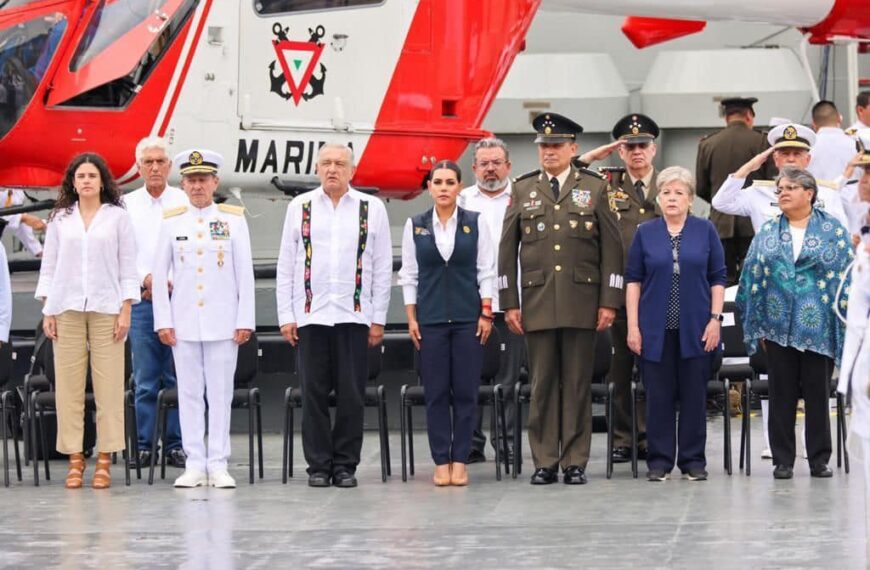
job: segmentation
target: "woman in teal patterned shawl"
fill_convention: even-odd
[[[833,310],[840,281],[849,279],[845,271],[853,256],[848,231],[832,216],[814,207],[817,194],[816,182],[810,173],[794,168],[785,168],[776,180],[778,201],[782,214],[764,224],[753,240],[745,260],[736,301],[744,332],[744,339],[749,354],[754,353],[760,342],[768,358],[770,413],[768,420],[775,478],[788,479],[792,477],[795,454],[795,417],[797,401],[803,396],[806,407],[806,446],[811,475],[815,477],[831,477],[831,470],[827,466],[831,453],[830,421],[828,407],[832,371],[842,352],[845,329]],[[845,294],[840,297],[840,309],[844,314],[848,295],[848,283],[844,283]]]

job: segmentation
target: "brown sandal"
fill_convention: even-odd
[[[111,487],[111,476],[110,472],[111,464],[111,453],[98,453],[98,454],[92,486],[95,489],[105,489]]]
[[[83,453],[76,453],[69,456],[69,461],[68,472],[65,481],[65,487],[68,489],[78,489],[82,487],[83,479],[83,475],[85,468],[85,459]]]

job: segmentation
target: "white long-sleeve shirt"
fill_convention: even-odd
[[[838,387],[839,393],[846,394],[851,384],[853,413],[850,424],[853,431],[863,438],[870,438],[870,398],[868,398],[868,383],[870,383],[870,326],[870,256],[864,249],[864,243],[859,243],[856,259],[851,275],[851,289],[848,301],[846,331]]]
[[[478,212],[489,231],[496,261],[498,257],[498,251],[506,209],[510,203],[512,187],[509,181],[507,187],[498,195],[492,197],[486,194],[476,185],[463,189],[459,196],[458,205],[466,210]],[[498,296],[493,290],[492,301],[492,312],[499,312]]]
[[[48,224],[40,273],[35,295],[37,299],[46,299],[42,313],[46,315],[57,315],[69,310],[118,314],[125,299],[137,304],[140,299],[140,288],[136,273],[136,246],[129,215],[124,208],[103,203],[94,216],[87,231],[76,202],[69,213],[60,212]]]
[[[277,282],[276,293],[279,326],[295,323],[300,327],[308,325],[333,326],[339,324],[386,324],[392,276],[392,248],[389,224],[385,206],[380,200],[349,187],[336,206],[321,187],[294,198],[287,207],[276,273]]]
[[[143,284],[146,276],[152,273],[163,215],[164,211],[180,206],[186,206],[190,204],[185,192],[175,187],[167,186],[158,199],[152,197],[144,187],[125,195],[123,199],[130,217],[136,239],[137,253],[136,267],[139,283]]]
[[[818,180],[825,180],[832,181],[843,175],[848,164],[857,153],[856,140],[841,129],[836,127],[823,127],[818,130],[816,141],[812,148],[810,165],[806,168]]]
[[[0,342],[8,342],[11,324],[12,314],[12,303],[11,282],[5,248],[0,247]]]
[[[776,187],[772,181],[756,181],[754,185],[744,189],[745,179],[729,175],[712,199],[712,206],[720,212],[732,215],[747,216],[751,218],[754,231],[758,232],[761,226],[770,219],[781,213],[775,191]],[[838,191],[823,185],[819,185],[816,206],[822,208],[847,227],[849,223]]]
[[[478,219],[477,268],[477,281],[481,299],[493,297],[493,287],[496,274],[496,262],[495,251],[490,231],[484,218],[480,215]],[[398,275],[398,283],[403,287],[404,305],[417,305],[417,295],[419,268],[416,255],[416,246],[413,235],[413,223],[410,217],[405,224],[402,242],[402,266]],[[443,260],[448,261],[453,254],[458,221],[458,208],[455,208],[452,215],[445,224],[441,223],[434,208],[432,212],[432,224],[434,241]]]
[[[29,226],[21,222],[22,214],[17,214],[2,217],[8,224],[8,228],[13,231],[18,239],[31,254],[38,256],[42,253],[43,247],[39,240],[35,235],[33,229]],[[0,190],[0,201],[4,208],[23,205],[25,198],[24,192],[19,189],[7,188]]]

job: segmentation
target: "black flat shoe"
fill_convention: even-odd
[[[358,483],[354,474],[346,470],[339,470],[333,475],[332,480],[333,486],[341,488],[352,488],[357,487]]]
[[[647,473],[647,477],[648,481],[655,482],[659,482],[666,481],[669,477],[669,473],[662,469],[650,469]]]
[[[683,473],[683,476],[690,481],[706,481],[708,477],[707,471],[703,469],[689,469],[687,472]]]
[[[556,483],[558,480],[558,475],[556,471],[545,468],[537,468],[531,478],[530,483],[533,485],[546,485]]]
[[[829,478],[833,476],[833,471],[827,465],[823,464],[822,465],[812,466],[811,469],[811,476],[818,478]]]
[[[138,460],[140,469],[147,468],[150,466],[151,458],[151,454],[150,450],[140,450],[138,454]],[[136,465],[136,458],[131,458],[129,462],[130,463],[130,467],[135,469]]]
[[[330,487],[331,484],[330,479],[330,475],[324,472],[315,472],[309,475],[308,484],[311,487]]]
[[[184,469],[186,465],[186,459],[187,457],[182,448],[178,447],[179,448],[174,448],[168,451],[167,456],[167,463],[171,466],[178,468]]]
[[[585,475],[584,469],[578,466],[570,466],[563,472],[563,483],[570,485],[582,485],[587,483],[587,479]]]
[[[467,459],[465,463],[467,464],[480,463],[486,462],[486,457],[483,451],[472,449],[469,454]]]
[[[781,465],[776,465],[773,472],[773,477],[776,479],[793,479],[793,468],[789,466]]]
[[[637,455],[637,459],[641,461],[644,461],[648,459],[648,449],[645,447],[639,447],[638,450]]]
[[[631,452],[630,448],[626,447],[617,447],[612,450],[611,457],[613,463],[625,463],[631,461]]]

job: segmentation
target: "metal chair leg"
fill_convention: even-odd
[[[161,416],[162,420],[161,425],[161,454],[160,464],[161,462],[160,476],[161,480],[164,480],[166,475],[166,463],[167,457],[166,448],[167,450],[166,441],[166,435],[168,432],[168,416],[169,408],[168,404],[164,402],[164,409]]]
[[[506,421],[505,402],[507,397],[504,391],[504,386],[501,386],[498,399],[499,407],[499,421],[501,422],[502,438],[499,443],[503,459],[505,474],[511,474],[510,456],[508,444],[508,433]]]
[[[386,463],[387,459],[386,454],[386,436],[383,413],[384,395],[384,390],[383,386],[378,386],[377,391],[378,430],[379,434],[380,461],[381,467],[382,482],[387,482],[387,470]]]
[[[406,385],[402,387],[400,395],[400,427],[401,449],[401,461],[402,481],[407,482],[406,440],[406,416],[404,408],[405,406],[405,394],[407,387]]]
[[[44,474],[46,481],[50,481],[49,452],[47,437],[44,422],[44,411],[40,409],[38,412],[38,417],[39,429],[43,450]]]
[[[725,449],[724,456],[725,468],[728,475],[732,474],[731,434],[730,429],[730,381],[726,378],[723,380],[724,384],[724,397],[725,403],[724,407],[725,441]]]
[[[262,408],[259,390],[255,389],[256,420],[257,426],[257,443],[258,465],[258,474],[260,479],[263,479],[264,475],[263,439],[262,422]]]
[[[498,420],[498,412],[499,406],[498,402],[501,391],[501,385],[497,385],[493,387],[492,398],[492,408],[491,415],[493,419],[491,422],[494,428],[495,442],[496,442],[495,449],[496,480],[501,482],[502,476],[501,464],[500,439],[501,434],[500,423]]]
[[[638,385],[636,381],[631,381],[631,397],[630,401],[631,417],[631,465],[632,475],[635,480],[638,476],[638,432],[637,409]]]
[[[751,381],[747,379],[745,389],[746,393],[745,398],[745,404],[744,413],[746,417],[745,420],[745,427],[746,431],[745,440],[746,447],[745,452],[745,472],[746,476],[751,476],[751,451],[752,447],[751,442],[751,425],[749,409],[751,402]]]
[[[385,444],[385,460],[387,476],[391,477],[392,474],[391,469],[391,457],[389,431],[389,426],[387,406],[386,395],[381,386],[382,392],[380,397],[381,411],[384,426]]]
[[[521,471],[522,439],[523,414],[520,394],[521,390],[521,382],[516,382],[514,390],[515,415],[514,432],[514,461],[512,478],[516,479]]]
[[[607,399],[606,403],[607,413],[607,443],[606,474],[606,478],[609,479],[612,477],[613,469],[613,456],[612,452],[613,448],[614,429],[613,402],[613,397],[614,385],[612,381],[607,384]]]
[[[414,443],[413,438],[414,429],[413,428],[413,406],[407,406],[406,410],[407,416],[408,451],[409,469],[410,476],[414,477],[415,473]]]
[[[848,432],[847,428],[845,410],[845,404],[843,395],[837,393],[838,422],[841,422],[842,443],[843,451],[843,458],[845,473],[849,475],[850,469],[849,453],[847,443]]]
[[[292,388],[288,387],[285,391],[284,402],[284,423],[282,433],[283,431],[282,466],[282,483],[286,485],[288,477],[288,451],[289,447],[288,438],[289,431],[288,426],[290,399]]]
[[[36,393],[32,393],[28,407],[30,411],[29,417],[31,423],[29,429],[31,451],[34,474],[34,486],[39,486],[38,450],[37,437],[37,426],[35,420],[35,407]]]
[[[254,418],[253,399],[250,391],[248,394],[247,406],[248,410],[248,422],[249,472],[249,484],[254,484],[254,467],[255,463],[254,450],[254,433],[255,425]]]
[[[7,408],[7,393],[3,393],[0,403],[0,421],[2,421],[2,435],[3,459],[4,481],[4,486],[9,488],[10,482],[9,477],[8,454],[8,436],[7,429],[9,422]]]
[[[288,463],[289,477],[294,477],[294,440],[295,418],[295,409],[292,404],[289,409],[289,424],[288,428],[289,438],[289,461]]]

